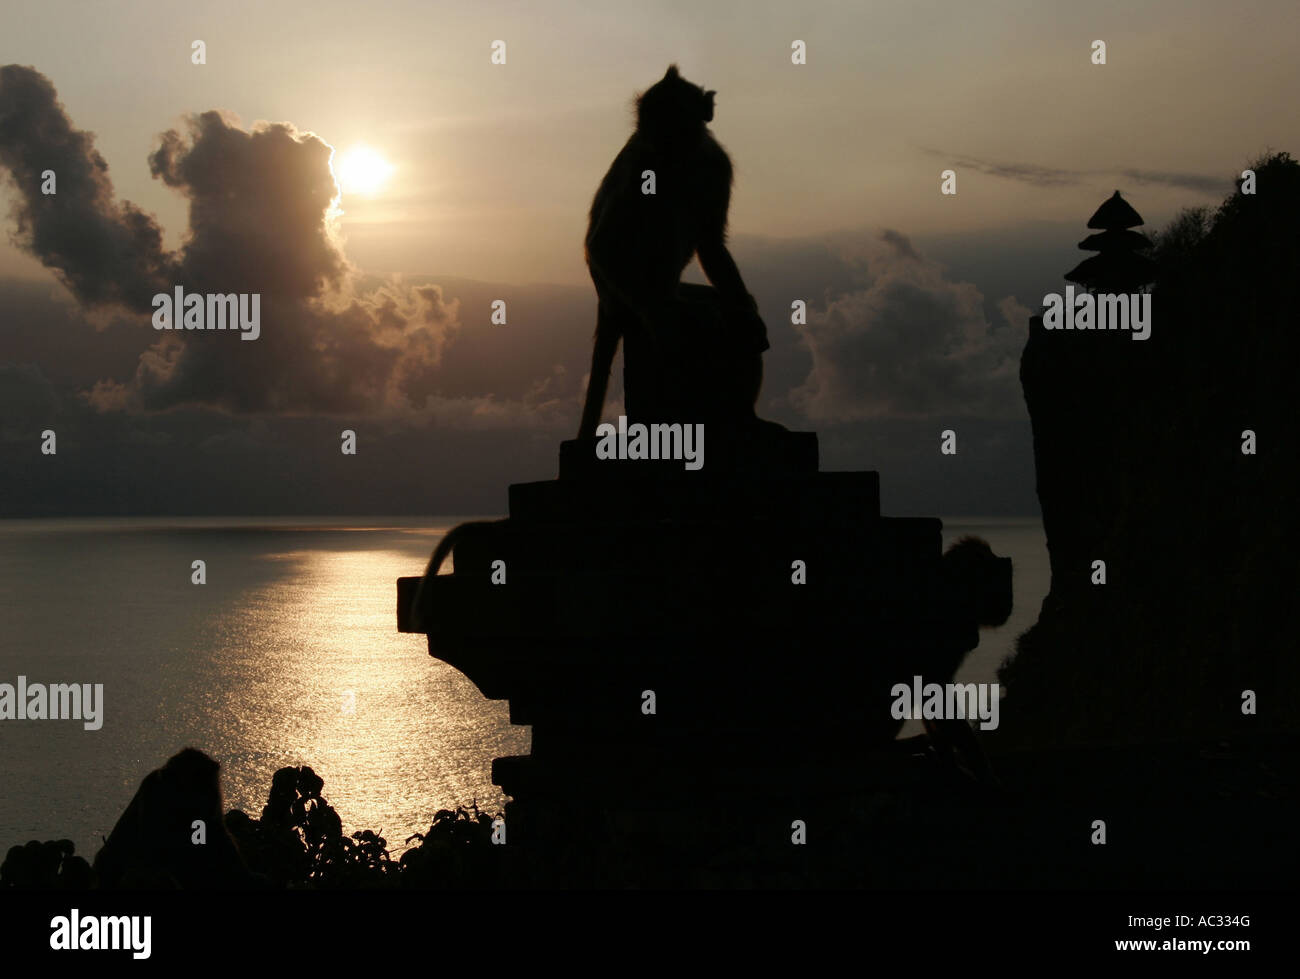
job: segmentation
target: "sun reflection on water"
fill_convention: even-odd
[[[238,613],[222,619],[226,661],[214,666],[224,677],[218,734],[224,748],[228,804],[256,813],[264,802],[272,771],[284,765],[311,765],[326,781],[324,793],[351,829],[368,828],[388,832],[390,843],[426,826],[435,810],[476,800],[481,807],[498,807],[505,801],[490,779],[491,760],[498,755],[528,753],[529,729],[509,725],[507,704],[487,701],[463,675],[428,655],[423,638],[396,633],[394,607],[396,578],[419,571],[408,549],[293,550],[269,552],[264,559],[282,566],[274,580],[238,597]]]

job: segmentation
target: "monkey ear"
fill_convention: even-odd
[[[678,78],[679,76],[677,65],[674,63],[669,66],[664,77],[665,79]]]

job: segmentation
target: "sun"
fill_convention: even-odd
[[[359,145],[346,150],[333,164],[334,173],[344,194],[374,195],[380,191],[393,171],[393,167],[376,151],[367,146]]]

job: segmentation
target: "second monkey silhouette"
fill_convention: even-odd
[[[684,412],[741,421],[751,420],[761,381],[761,353],[768,348],[766,329],[724,240],[733,174],[730,159],[705,125],[713,119],[714,94],[682,78],[673,64],[662,79],[637,98],[637,128],[611,165],[593,200],[585,243],[586,258],[598,297],[598,313],[591,370],[578,438],[594,438],[604,404],[610,370],[620,339],[625,342],[625,380],[629,414],[650,414],[655,420],[704,421],[702,417],[680,417]],[[714,288],[680,284],[680,275],[695,255]],[[646,193],[647,171],[653,171],[654,193]]]

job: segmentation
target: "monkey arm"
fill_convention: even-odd
[[[702,161],[704,172],[701,179],[702,220],[696,247],[696,255],[705,274],[725,303],[743,315],[761,323],[756,302],[748,291],[738,268],[726,244],[726,231],[731,192],[732,168],[724,150],[710,139],[705,145]]]
[[[724,243],[720,241],[715,244],[701,246],[696,250],[702,268],[727,307],[734,311],[734,322],[740,336],[747,337],[743,342],[760,352],[769,348],[766,326],[762,319],[755,299],[747,290],[737,267]]]
[[[718,291],[726,302],[741,310],[757,315],[757,303],[746,288],[738,268],[724,242],[720,238],[714,242],[701,244],[697,250],[697,256],[703,270],[711,283]]]

